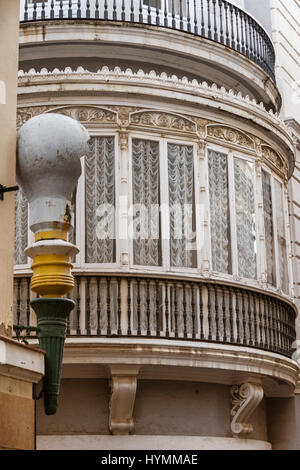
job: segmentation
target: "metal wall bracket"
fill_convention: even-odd
[[[8,192],[17,191],[19,190],[19,186],[6,187],[1,184],[0,185],[0,200],[3,200],[4,198],[4,193]]]

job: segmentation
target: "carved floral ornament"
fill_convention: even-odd
[[[18,109],[17,118],[17,128],[21,127],[27,120],[37,115],[50,112],[62,114],[73,118],[84,124],[88,124],[95,125],[100,124],[106,127],[115,127],[123,134],[125,131],[123,146],[125,148],[125,138],[129,128],[150,129],[155,132],[167,131],[171,134],[179,135],[183,134],[192,138],[198,140],[200,151],[204,146],[204,141],[207,137],[211,141],[222,142],[254,153],[273,165],[281,174],[287,173],[287,163],[272,148],[258,138],[254,136],[228,126],[217,124],[202,118],[191,116],[187,116],[155,110],[147,110],[136,107],[122,106],[109,106],[105,107],[93,106],[67,106],[55,107],[54,106],[39,106],[23,107]]]

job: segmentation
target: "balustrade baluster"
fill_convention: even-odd
[[[228,290],[229,300],[229,312],[230,330],[230,342],[232,343],[234,342],[233,325],[233,311],[232,294],[232,290],[229,286]]]
[[[210,287],[207,283],[206,287],[207,289],[207,303],[208,321],[208,340],[212,340],[212,326],[211,309],[211,304],[210,291]]]
[[[78,0],[77,3],[77,19],[80,19],[81,17],[81,0]],[[97,9],[97,6],[96,7]]]
[[[183,291],[183,313],[184,331],[184,338],[187,338],[187,319],[186,302],[186,284],[184,281],[182,285]]]
[[[264,330],[264,347],[268,349],[269,347],[268,329],[267,314],[267,309],[266,296],[262,296],[263,306],[263,312]]]
[[[200,333],[200,339],[204,339],[203,319],[203,299],[202,290],[203,286],[201,283],[199,286],[199,309]]]
[[[117,322],[118,320],[117,329],[117,334],[120,335],[122,334],[121,325],[121,279],[119,276],[117,279],[117,287],[118,291],[117,298]]]
[[[231,48],[235,49],[235,40],[234,27],[234,23],[233,14],[234,8],[232,4],[230,4],[230,12],[231,34]]]
[[[87,0],[86,3],[86,19],[90,19],[90,0]]]
[[[156,0],[156,25],[160,26],[158,25],[160,25],[159,6],[159,0]]]
[[[147,20],[148,24],[151,24],[151,0],[148,0],[148,13]]]
[[[111,281],[110,277],[107,277],[106,280],[107,296],[106,301],[107,299],[107,335],[111,335],[111,304],[110,289]]]
[[[165,288],[165,313],[166,331],[166,337],[169,337],[169,307],[168,290],[168,284],[167,280],[164,284]]]
[[[235,291],[235,311],[236,321],[237,339],[237,343],[241,343],[240,330],[240,313],[239,296],[239,292],[237,288]]]
[[[196,335],[195,320],[196,316],[195,315],[195,291],[194,293],[195,286],[193,282],[191,285],[191,307],[192,313],[192,339],[195,339]]]
[[[107,0],[104,0],[104,19],[107,20],[108,20],[108,4]]]
[[[218,41],[217,27],[217,23],[216,6],[216,0],[212,0],[213,4],[213,10],[214,26],[214,40],[217,41]]]
[[[276,351],[278,351],[278,341],[276,327],[276,316],[275,305],[275,301],[273,297],[271,300],[272,319],[272,324],[274,336],[273,350]]]
[[[130,21],[133,22],[135,21],[134,10],[134,0],[131,0],[130,15]]]
[[[183,15],[182,0],[180,0],[180,6],[179,10],[180,20],[180,30],[183,30]]]
[[[122,7],[121,20],[124,21],[125,21],[126,17],[125,10],[125,0],[122,0]]]
[[[177,304],[178,306],[177,300],[178,292],[177,287],[177,283],[175,280],[174,285],[174,317],[175,335],[176,339],[178,336],[178,311]]]
[[[226,45],[229,46],[230,46],[230,38],[229,31],[228,14],[228,2],[226,1],[224,2],[225,18],[225,27]]]
[[[221,287],[222,291],[222,308],[223,326],[223,340],[226,344],[227,340],[227,334],[226,313],[226,307],[225,294],[225,290],[223,286]]]
[[[26,278],[26,321],[27,321],[26,325],[30,325],[30,279],[28,278]]]
[[[63,9],[63,0],[60,0],[60,6],[59,13],[59,17],[61,20],[64,16]]]
[[[273,338],[272,323],[271,319],[270,302],[268,295],[266,299],[267,305],[267,316],[268,328],[268,332],[269,342],[268,340],[269,345],[269,349],[272,350],[273,348]]]
[[[241,32],[241,53],[245,55],[245,38],[244,33],[245,35],[244,28],[244,14],[242,10],[240,10],[240,14]]]
[[[252,322],[251,307],[251,303],[250,294],[248,291],[247,295],[248,305],[248,321],[249,339],[249,345],[251,346],[253,345],[252,334]]]
[[[243,290],[241,291],[242,299],[242,317],[243,333],[242,338],[243,338],[242,342],[245,346],[247,343],[246,324],[246,319],[245,302],[245,294]]]
[[[203,4],[203,0],[201,0],[201,36],[204,37],[205,37],[205,20]],[[196,0],[194,2],[194,14],[196,14]]]
[[[210,39],[212,39],[211,22],[211,18],[210,14],[211,8],[210,1],[212,0],[207,0],[207,10],[208,20],[207,29],[208,27],[207,37]]]
[[[175,9],[174,0],[172,0],[172,12],[171,10],[172,18],[172,28],[176,29],[175,11]]]
[[[19,278],[17,278],[17,308],[16,315],[17,319],[16,321],[17,325],[20,325],[20,315],[21,311],[20,310],[21,292],[21,279]]]
[[[249,27],[249,31],[250,47],[250,59],[253,60],[253,37],[252,20],[250,16],[248,20]]]
[[[100,16],[99,11],[99,0],[96,0],[95,7],[95,19],[99,19]]]
[[[24,9],[24,21],[28,21],[28,0],[25,0]]]
[[[68,16],[69,19],[72,19],[72,0],[69,0],[69,3]]]
[[[277,319],[277,323],[278,337],[279,351],[280,353],[283,352],[282,337],[282,324],[280,314],[280,302],[277,298],[276,301],[276,305]]]
[[[41,20],[45,20],[46,16],[45,15],[45,1],[43,0],[42,3],[41,18]]]
[[[87,277],[86,284],[86,334],[89,335],[91,334],[90,323],[90,317],[91,313],[90,308],[90,279],[91,278]]]
[[[141,306],[140,289],[140,280],[141,279],[137,278],[137,320],[138,324],[137,333],[139,335],[141,335]]]
[[[168,27],[168,13],[167,4],[167,0],[164,0],[164,26],[167,27]]]
[[[116,21],[117,19],[117,7],[116,0],[113,0],[113,21]],[[124,1],[125,0],[122,0],[122,10],[123,12]],[[108,11],[107,14],[108,16]],[[106,19],[108,19],[107,17]]]
[[[127,328],[127,334],[130,336],[132,334],[131,327],[131,279],[129,278],[127,278],[127,318],[128,323]]]
[[[146,281],[146,308],[147,326],[147,336],[151,336],[150,321],[150,281],[148,278]]]
[[[32,19],[35,20],[37,20],[37,0],[34,0],[33,5],[33,15]]]
[[[99,277],[97,277],[97,335],[101,335],[101,325],[100,321],[101,317],[101,304],[100,300],[101,288],[101,278]]]
[[[254,292],[253,297],[253,306],[254,324],[254,346],[258,346],[257,333],[257,304],[256,299],[257,301],[256,295]]]
[[[258,295],[258,303],[259,311],[258,315],[259,321],[259,329],[260,337],[259,346],[262,347],[263,347],[263,341],[262,324],[262,318],[261,301],[261,297],[262,296]]]
[[[191,25],[190,8],[190,0],[187,0],[187,31],[190,32],[191,32]]]
[[[76,281],[77,291],[76,289],[77,295],[76,304],[77,310],[76,308],[77,318],[76,331],[77,335],[81,335],[81,326],[80,322],[81,314],[81,294],[80,290],[81,286],[81,278],[79,275],[77,278],[76,276]]]
[[[216,341],[220,341],[220,331],[219,319],[219,315],[218,296],[218,290],[217,286],[214,286],[215,308],[215,319],[216,337]]]
[[[249,59],[249,38],[248,23],[248,19],[247,15],[244,15],[244,19],[245,35],[245,54]]]
[[[239,53],[240,51],[240,42],[239,25],[239,11],[237,7],[234,7],[236,23],[236,49]]]
[[[220,23],[220,41],[223,45],[224,43],[224,38],[223,21],[223,0],[219,0],[219,5]]]
[[[139,3],[139,22],[142,23],[143,23],[143,4],[142,0],[140,0]]]
[[[155,281],[156,299],[156,335],[159,336],[160,336],[160,329],[159,312],[159,282],[157,278]]]

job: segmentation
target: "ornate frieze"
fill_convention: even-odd
[[[226,126],[214,125],[209,125],[207,129],[207,136],[223,141],[233,144],[235,144],[248,149],[254,150],[254,142],[249,136],[242,132],[232,128]]]
[[[110,106],[105,107],[84,105],[80,106],[70,106],[65,105],[60,107],[46,106],[34,106],[19,108],[17,116],[17,126],[19,127],[29,119],[39,114],[51,112],[63,114],[73,118],[85,124],[98,124],[115,127],[119,128],[120,146],[122,150],[128,150],[128,128],[142,128],[146,130],[150,129],[156,132],[164,133],[164,137],[169,133],[188,135],[194,134],[195,138],[198,138],[198,151],[200,158],[204,158],[205,150],[205,142],[206,138],[238,147],[252,152],[274,167],[282,174],[287,174],[287,164],[279,154],[263,141],[252,135],[231,127],[215,123],[202,118],[188,115],[188,117],[167,112],[155,110],[147,110],[129,106]]]
[[[161,129],[165,129],[191,133],[196,133],[196,125],[193,121],[182,116],[177,115],[163,112],[151,111],[141,111],[143,112],[132,113],[130,123],[135,126],[146,127],[152,127]]]

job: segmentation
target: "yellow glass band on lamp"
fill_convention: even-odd
[[[60,239],[66,241],[67,241],[67,231],[52,230],[50,231],[39,232],[35,234],[35,242],[37,242],[41,240],[54,239]]]
[[[71,270],[73,266],[70,262],[70,258],[69,256],[49,254],[35,256],[31,268],[33,271],[33,275],[31,279],[31,289],[35,292],[44,297],[60,297],[70,291],[74,286],[74,278],[71,273]]]

